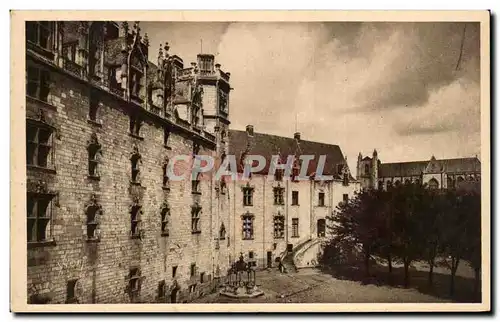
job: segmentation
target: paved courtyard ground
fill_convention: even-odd
[[[330,274],[316,269],[304,269],[296,273],[282,274],[275,270],[257,272],[257,282],[266,294],[258,298],[239,300],[228,298],[215,294],[211,294],[195,302],[200,303],[320,303],[369,303],[378,302],[382,303],[411,302],[426,303],[449,302],[450,300],[422,293],[413,288],[406,289],[399,286],[391,286],[368,284],[364,284],[358,281],[337,279]]]

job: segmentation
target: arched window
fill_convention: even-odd
[[[439,188],[439,184],[437,180],[433,178],[429,181],[429,183],[428,184],[430,189],[437,189]]]
[[[367,164],[366,163],[364,167],[365,171],[365,174],[369,174],[370,170],[369,172],[369,165]]]
[[[408,179],[407,178],[404,182],[405,185],[410,185],[411,183],[412,182]]]
[[[384,182],[383,181],[379,181],[378,186],[379,189],[384,189]]]
[[[395,185],[397,187],[401,185],[401,181],[400,180],[396,180]]]

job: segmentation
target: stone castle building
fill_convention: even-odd
[[[320,239],[325,235],[325,217],[338,203],[348,199],[360,185],[351,175],[339,146],[301,140],[300,134],[287,138],[254,133],[251,126],[245,131],[229,130],[230,74],[215,63],[213,55],[201,54],[188,67],[179,56],[170,54],[167,42],[159,49],[155,63],[148,60],[150,48],[147,34],[142,34],[138,24],[107,22],[32,21],[26,23],[26,64],[27,280],[28,303],[117,303],[140,302],[186,302],[212,291],[223,280],[229,266],[240,256],[260,267],[275,266],[275,259],[292,256],[298,266],[313,265]],[[264,174],[254,174],[247,182],[216,180],[212,173],[204,173],[192,180],[170,181],[167,175],[167,167],[172,156],[207,154],[219,159],[230,153],[242,158],[249,153],[275,154],[326,154],[325,174],[334,174],[333,180],[325,182],[311,180],[298,182],[285,177],[266,180]],[[313,162],[308,174],[315,172]]]
[[[450,189],[459,187],[472,182],[480,182],[481,176],[481,165],[480,161],[477,157],[449,159],[436,159],[433,155],[430,160],[409,162],[383,163],[379,160],[377,151],[374,150],[371,157],[367,156],[363,157],[361,153],[358,155],[357,166],[357,177],[362,188],[366,188],[385,189],[408,183],[419,183],[427,185],[430,189]]]

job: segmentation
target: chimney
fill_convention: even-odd
[[[254,133],[254,129],[253,125],[248,125],[247,124],[246,129],[247,136],[252,137],[253,137]]]
[[[298,141],[302,140],[301,139],[301,135],[300,132],[295,132],[294,135],[294,139]]]

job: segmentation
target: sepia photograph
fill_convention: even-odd
[[[11,309],[15,312],[68,312],[311,311],[490,311],[490,15],[489,11],[437,12],[268,12],[262,15],[256,12],[86,12],[12,11],[11,100]]]

